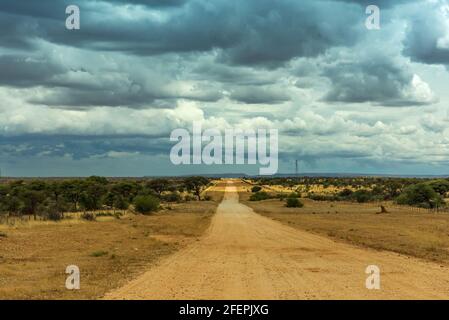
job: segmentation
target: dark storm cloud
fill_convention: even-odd
[[[449,65],[449,40],[447,46],[448,47],[438,47],[438,40],[448,35],[449,30],[447,29],[446,22],[448,18],[441,14],[441,11],[436,8],[423,7],[420,12],[413,15],[406,34],[406,38],[404,42],[404,54],[411,57],[415,61],[422,62],[428,64],[444,64]]]
[[[322,75],[328,77],[331,82],[331,88],[324,98],[325,101],[332,102],[358,103],[369,102],[387,106],[400,106],[419,105],[430,103],[430,101],[424,101],[414,98],[412,84],[413,74],[402,66],[384,56],[380,58],[373,56],[371,60],[365,61],[343,62],[338,64],[325,67]]]
[[[82,159],[96,156],[103,157],[107,157],[108,152],[136,153],[150,155],[167,154],[172,146],[167,137],[135,136],[81,136],[53,135],[21,135],[12,137],[3,137],[0,142],[0,151],[3,157],[18,157],[49,156],[60,157],[68,155],[75,159]]]
[[[279,79],[275,73],[264,70],[260,70],[255,68],[243,67],[230,66],[222,64],[210,63],[202,63],[192,70],[195,79],[208,80],[216,81],[224,84],[241,85],[267,85],[277,83],[275,82]]]
[[[78,89],[71,87],[73,88],[61,88],[54,90],[50,95],[30,100],[30,102],[37,104],[44,104],[50,106],[58,107],[62,106],[77,107],[110,106],[124,106],[133,107],[151,103],[155,100],[155,97],[146,92],[133,92],[126,87],[125,90],[115,91],[113,87],[98,88],[91,90],[87,89],[87,90]]]
[[[21,0],[2,0],[0,6],[0,11],[6,13],[13,15],[17,17],[22,16],[27,16],[32,17],[38,19],[61,19],[65,20],[65,8],[69,5],[74,4],[73,1],[63,0],[53,1],[55,0],[41,0],[37,1]],[[82,0],[74,2],[83,3],[87,0]]]
[[[171,94],[166,93],[157,89],[153,91],[142,89],[138,86],[135,86],[139,89],[133,90],[134,86],[121,87],[113,86],[109,86],[88,88],[78,89],[73,87],[61,88],[53,90],[52,93],[44,97],[36,98],[29,101],[36,104],[44,104],[49,106],[58,107],[64,106],[73,107],[115,106],[138,107],[144,107],[150,105],[154,108],[158,106],[162,108],[168,108],[167,103],[160,103],[165,100],[171,101],[171,108],[176,104],[174,99],[184,99],[208,102],[215,102],[222,98],[222,93],[212,91],[208,92],[199,92],[196,94],[184,94],[175,92]]]
[[[7,14],[0,12],[0,48],[27,49],[32,49],[32,45],[29,40],[31,40],[29,36],[35,34],[35,25],[26,21],[27,20],[23,18],[19,18],[19,19],[15,16]],[[19,23],[20,20],[23,23]]]
[[[155,81],[157,75],[143,70],[138,73],[133,71],[111,70],[106,68],[94,71],[88,67],[75,69],[42,54],[28,56],[24,55],[6,55],[0,56],[0,85],[11,87],[25,88],[38,86],[49,88],[47,93],[31,98],[29,102],[56,107],[68,106],[73,107],[114,106],[141,107],[150,105],[155,106],[167,107],[167,102],[162,104],[163,100],[169,100],[172,108],[176,99],[184,99],[208,102],[214,102],[220,100],[223,96],[218,87],[214,87],[210,85],[196,85],[189,90],[167,89],[167,83],[163,81]]]
[[[0,85],[23,87],[33,86],[37,84],[42,84],[50,80],[54,75],[61,74],[65,71],[64,68],[56,64],[49,62],[44,58],[36,58],[21,56],[3,55],[5,56],[0,56]]]
[[[213,73],[197,68],[196,75],[202,74],[205,81],[215,81],[234,84],[266,84],[276,82],[276,77],[265,76],[255,70],[277,67],[298,56],[314,57],[334,46],[354,44],[360,34],[360,26],[364,16],[346,4],[308,0],[300,2],[292,0],[277,1],[267,0],[217,0],[212,3],[204,0],[176,1],[132,1],[131,4],[142,4],[140,17],[133,19],[119,13],[124,9],[108,5],[103,1],[77,1],[81,11],[81,30],[69,31],[64,28],[65,8],[71,2],[44,0],[37,2],[4,0],[0,6],[0,15],[7,18],[10,25],[8,34],[0,29],[0,39],[5,39],[4,46],[35,48],[28,53],[30,60],[6,56],[0,57],[0,65],[5,65],[5,72],[0,77],[0,84],[22,87],[45,86],[53,90],[48,94],[34,98],[31,102],[53,106],[123,106],[138,107],[158,100],[182,98],[208,102],[221,100],[220,88],[200,88],[195,92],[168,92],[157,85],[147,85],[126,72],[121,76],[129,81],[105,82],[99,73],[107,73],[111,70],[84,70],[96,81],[84,83],[71,80],[66,64],[59,66],[56,62],[33,58],[34,54],[38,55],[41,48],[35,45],[35,39],[43,39],[51,42],[90,50],[113,51],[152,56],[167,53],[209,52],[219,48],[217,59],[223,64],[215,63],[215,67],[229,65],[255,66],[254,70],[249,69],[233,71],[225,67]],[[284,93],[254,89],[252,93],[243,88],[234,90],[233,99],[248,103],[279,103],[290,99]],[[144,15],[152,7],[170,7],[169,13],[159,20],[150,18]],[[116,0],[108,4],[119,4],[125,2]],[[159,63],[165,63],[162,57]]]
[[[314,56],[335,45],[349,45],[356,40],[358,33],[355,27],[363,20],[363,15],[346,5],[330,2],[325,5],[320,1],[294,1],[250,0],[246,1],[228,0],[217,0],[212,3],[204,0],[189,0],[181,10],[175,10],[162,20],[146,18],[125,19],[108,6],[102,16],[95,11],[96,5],[102,11],[101,2],[80,1],[79,5],[82,13],[82,29],[72,33],[62,28],[65,17],[64,2],[53,6],[53,1],[42,1],[31,3],[7,1],[0,6],[1,11],[11,14],[33,16],[33,20],[37,25],[34,34],[56,43],[99,50],[123,51],[140,55],[153,55],[174,52],[208,51],[217,48],[223,49],[220,59],[229,63],[254,65],[261,64],[272,66],[277,65],[297,56]],[[47,19],[61,19],[59,23]],[[317,23],[326,20],[325,24]]]
[[[231,99],[248,104],[278,104],[290,100],[289,96],[284,90],[277,88],[266,87],[258,86],[240,86],[231,91]]]

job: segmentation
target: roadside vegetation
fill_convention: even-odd
[[[285,199],[292,193],[298,194],[298,197],[307,198],[316,201],[338,202],[340,201],[362,203],[375,203],[391,201],[398,205],[406,205],[421,208],[438,210],[443,209],[448,209],[445,200],[449,192],[449,179],[433,179],[399,178],[366,177],[348,178],[334,178],[301,177],[297,178],[280,178],[266,179],[268,178],[255,179],[249,183],[253,184],[252,190],[251,201],[260,201],[275,198]]]
[[[189,177],[182,179],[109,179],[102,177],[93,176],[85,179],[48,179],[14,180],[0,184],[0,223],[9,222],[10,218],[25,218],[29,220],[41,220],[60,221],[66,218],[70,218],[70,213],[80,213],[81,219],[94,222],[96,215],[104,216],[109,215],[118,218],[129,210],[136,213],[148,214],[157,211],[160,207],[160,203],[177,203],[195,200],[203,200],[202,193],[212,183],[209,179],[202,177]],[[204,200],[211,200],[206,195]]]
[[[2,195],[4,205],[13,195],[19,204],[17,211],[1,211],[5,222],[10,215],[8,224],[0,224],[0,299],[93,299],[102,297],[105,293],[126,283],[151,266],[163,257],[176,251],[197,240],[209,226],[212,217],[223,196],[224,182],[192,178],[179,179],[108,179],[93,177],[87,179],[12,181],[2,185],[2,190],[9,190]],[[72,291],[65,288],[66,270],[67,265],[77,265],[81,273],[81,289]],[[41,200],[36,204],[36,222],[25,206],[27,199],[21,198],[31,190],[38,192]],[[61,205],[56,212],[63,216],[60,220],[50,221],[44,208],[49,201]],[[87,206],[80,197],[76,204],[70,201],[70,195],[81,194],[88,198],[95,194],[101,196],[100,201],[88,201],[93,206]],[[198,195],[189,192],[184,182],[188,179],[192,185],[196,180],[201,187],[200,197],[201,201],[197,201]],[[66,186],[58,195],[57,203],[53,191],[56,186]],[[117,206],[122,200],[126,201],[127,206]]]
[[[351,244],[381,250],[387,250],[449,265],[449,209],[448,205],[449,179],[381,178],[374,177],[356,178],[323,178],[319,177],[301,178],[279,178],[246,180],[240,187],[240,198],[243,203],[251,207],[258,213],[286,224],[292,227],[318,234]],[[257,193],[249,191],[256,186],[261,187]],[[265,192],[264,197],[256,197],[255,194]]]

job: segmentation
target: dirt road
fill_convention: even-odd
[[[250,208],[239,203],[235,186],[228,184],[223,202],[218,208],[208,232],[197,242],[167,258],[159,264],[126,285],[106,295],[105,299],[432,299],[449,299],[449,268],[393,253],[359,248],[336,242],[326,238],[297,230],[254,213]],[[366,277],[365,270],[368,265],[377,265],[381,271],[381,290],[368,290],[365,286]]]

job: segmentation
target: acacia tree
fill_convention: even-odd
[[[190,177],[185,179],[184,183],[187,189],[188,190],[196,195],[199,202],[201,199],[201,192],[203,191],[204,187],[208,185],[209,181],[207,178],[199,176],[195,177]]]
[[[114,213],[115,213],[115,200],[117,196],[117,195],[111,192],[109,192],[104,196],[103,203],[110,208],[112,208]]]
[[[17,215],[20,211],[20,210],[23,205],[19,198],[15,196],[8,196],[5,198],[4,207],[6,211],[7,211],[9,215]]]
[[[23,203],[23,212],[26,214],[33,215],[33,216],[36,221],[37,215],[37,209],[39,204],[45,200],[45,195],[42,191],[30,190],[25,190],[21,192],[21,200]]]
[[[114,200],[114,207],[118,209],[119,210],[123,210],[123,211],[127,210],[129,206],[129,202],[127,202],[125,198],[123,196],[119,195],[117,195]]]
[[[71,180],[69,181],[64,181],[61,185],[61,189],[62,195],[66,200],[68,202],[72,204],[74,208],[75,211],[77,211],[83,189],[82,186],[82,182],[79,180]]]
[[[167,190],[169,186],[169,181],[165,179],[153,179],[155,180],[151,180],[147,183],[147,187],[157,193],[158,196],[160,197],[162,193],[163,192]]]
[[[132,199],[138,192],[141,187],[141,186],[134,182],[119,182],[121,183],[114,184],[111,188],[111,192],[118,196],[120,196],[124,198],[129,203]]]

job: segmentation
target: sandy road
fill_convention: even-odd
[[[160,263],[126,285],[106,295],[105,299],[433,299],[449,299],[449,268],[397,254],[358,248],[333,241],[326,238],[297,230],[254,213],[250,208],[239,203],[236,188],[230,184],[226,189],[224,200],[219,206],[208,231],[200,240],[160,262]],[[365,268],[373,264],[379,266],[381,273],[381,290],[368,290],[365,286],[366,275]]]

